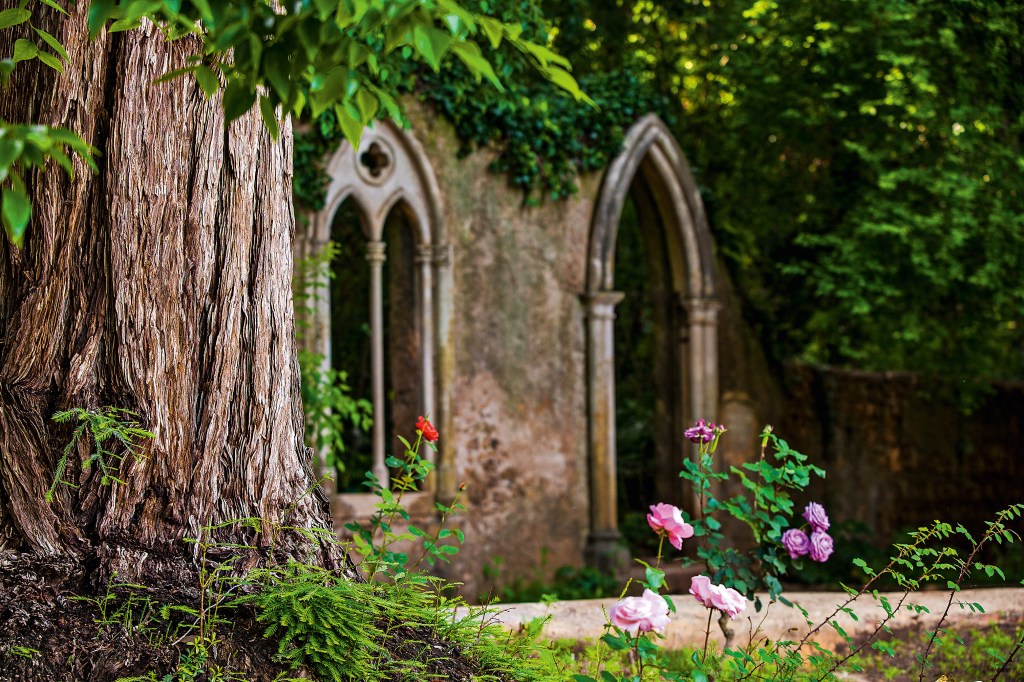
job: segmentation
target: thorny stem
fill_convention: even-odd
[[[887,566],[871,578],[863,587],[835,609],[831,614],[812,629],[794,646],[789,648],[793,651],[799,651],[810,638],[842,611],[864,594],[884,575],[892,572],[892,568],[911,549],[926,542],[935,533],[937,528],[933,527],[928,530],[927,534],[920,538],[912,545],[902,548],[897,557],[893,558]],[[750,677],[760,668],[764,665],[764,660],[739,679],[735,682],[740,682]],[[888,616],[879,625],[865,643],[870,641],[892,616]],[[778,653],[784,644],[780,641],[776,643],[771,652],[772,656]],[[906,590],[894,612],[898,611],[910,590]]]
[[[1006,530],[1003,520],[1006,509],[996,514],[996,521],[988,524],[988,529],[980,541],[975,544],[970,554],[962,564],[956,582],[956,587],[951,589],[945,609],[938,623],[935,627],[928,642],[921,660],[921,668],[919,674],[919,681],[924,681],[925,667],[931,651],[940,629],[947,617],[955,596],[959,590],[959,586],[964,580],[975,557],[981,548],[997,533],[1001,533]]]
[[[1014,657],[1021,649],[1024,644],[1024,637],[1021,637],[1016,643],[1014,647],[1007,656],[1001,667],[996,672],[992,677],[990,682],[995,682],[1007,669],[1011,663]]]
[[[702,664],[706,664],[707,652],[708,648],[711,625],[712,617],[714,612],[712,608],[708,608],[709,613],[708,618],[706,629],[705,638],[703,647]]]
[[[894,614],[900,611],[905,601],[912,591],[911,589],[906,589],[900,599],[895,608],[890,610],[884,619],[880,621],[876,627],[872,632],[856,649],[852,649],[846,656],[841,659],[834,661],[829,670],[818,680],[823,680],[840,666],[861,651],[876,638],[888,621],[892,619]],[[940,552],[930,567],[922,576],[919,582],[927,578],[936,567],[945,557],[944,553]],[[933,633],[933,638],[941,625],[941,620]],[[927,652],[925,656],[922,660],[922,667],[927,660]],[[832,620],[831,615],[826,623]]]
[[[642,657],[640,656],[639,649],[640,634],[639,631],[634,639],[633,654],[637,663],[637,680],[643,680],[643,670],[644,666]]]
[[[659,545],[657,553],[655,569],[660,569],[660,564],[662,557],[662,553],[665,536],[664,531],[659,531]]]
[[[407,473],[404,473],[396,482],[398,490],[398,494],[392,502],[386,524],[381,524],[381,527],[385,527],[389,529],[393,526],[394,520],[399,510],[402,509],[401,502],[405,492],[411,482],[406,480],[411,476]],[[421,432],[417,431],[417,438],[413,447],[406,451],[405,465],[408,466],[418,454],[419,449],[423,441],[423,436]],[[389,531],[385,531],[383,541],[377,555],[382,554],[392,540],[387,539]],[[379,566],[379,561],[375,561],[367,578],[372,578],[376,573]],[[378,515],[378,523],[381,519]]]

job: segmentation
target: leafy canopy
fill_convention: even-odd
[[[223,104],[227,120],[234,120],[258,104],[262,119],[273,136],[279,135],[278,113],[297,116],[309,111],[315,117],[330,109],[342,134],[355,146],[365,126],[380,117],[402,118],[396,98],[403,62],[417,61],[436,71],[449,56],[458,60],[469,77],[498,89],[503,87],[477,37],[483,39],[488,52],[510,45],[539,74],[580,101],[589,101],[569,72],[569,62],[543,44],[524,38],[521,25],[466,10],[453,0],[302,0],[292,3],[269,3],[262,0],[96,0],[88,5],[89,34],[132,30],[148,19],[157,23],[171,40],[194,35],[201,45],[185,67],[166,74],[165,79],[191,73],[209,98],[223,89]],[[3,225],[13,244],[21,245],[30,219],[31,208],[23,177],[25,165],[40,166],[50,157],[68,167],[66,150],[90,157],[88,145],[66,131],[33,125],[28,131],[0,119],[0,181],[3,185]],[[0,79],[7,88],[17,63],[35,59],[60,72],[71,57],[51,34],[32,26],[36,39],[17,38],[11,58],[0,59]],[[32,14],[23,0],[20,7],[0,12],[0,29],[16,30],[22,24],[30,25]],[[53,11],[67,13],[55,0],[42,0]]]
[[[667,97],[676,116],[670,123],[698,178],[715,239],[745,302],[745,314],[776,360],[799,359],[878,370],[907,370],[946,376],[954,382],[1024,377],[1024,285],[1018,273],[1024,258],[1024,15],[1023,1],[849,0],[727,0],[651,1],[552,0],[542,3],[554,23],[554,47],[571,56],[581,83],[598,73],[627,72]]]

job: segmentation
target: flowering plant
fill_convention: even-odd
[[[438,529],[432,534],[412,524],[410,515],[403,504],[403,494],[415,490],[434,468],[433,463],[421,456],[420,451],[424,444],[435,450],[439,434],[435,427],[421,415],[416,424],[417,435],[412,444],[402,436],[397,436],[405,448],[403,457],[388,456],[384,463],[394,471],[389,487],[385,487],[372,472],[366,471],[364,484],[380,499],[375,506],[376,510],[367,526],[352,521],[344,526],[352,535],[351,553],[362,557],[361,568],[366,578],[372,579],[380,574],[396,581],[406,579],[423,582],[426,578],[417,571],[421,564],[433,565],[438,562],[448,562],[464,540],[463,531],[457,528],[446,528],[445,524],[452,516],[465,508],[459,501],[466,485],[461,485],[454,500],[449,504],[435,503],[440,514]],[[397,544],[420,544],[422,551],[414,561],[406,552],[393,549]]]
[[[772,601],[780,598],[782,589],[778,578],[805,556],[817,561],[825,561],[832,552],[832,541],[825,531],[830,527],[827,515],[821,504],[812,503],[804,510],[804,517],[811,526],[812,536],[793,526],[794,502],[791,496],[805,490],[814,476],[824,477],[824,470],[807,462],[807,457],[789,447],[787,442],[776,437],[769,426],[762,433],[759,460],[732,467],[727,471],[714,471],[714,454],[724,427],[715,427],[717,436],[709,441],[700,427],[708,427],[698,421],[692,439],[698,446],[697,458],[684,460],[680,476],[691,481],[698,494],[700,517],[692,520],[695,536],[701,540],[696,554],[710,574],[709,579],[729,586],[753,600],[757,611],[762,605],[754,592],[765,590]],[[752,535],[752,548],[743,553],[728,545],[718,515],[727,515],[747,527]],[[731,477],[738,480],[745,492],[726,499],[719,499],[715,493],[716,488]],[[774,452],[767,453],[770,444]]]

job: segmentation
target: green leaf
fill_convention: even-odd
[[[60,5],[53,0],[40,0],[44,4],[53,8],[66,15],[68,14],[66,10]]]
[[[31,11],[20,8],[12,8],[0,12],[0,29],[6,28],[20,24],[27,20],[31,17]]]
[[[20,156],[24,147],[24,142],[20,139],[15,138],[11,139],[0,138],[0,181],[5,179],[9,169]]]
[[[440,64],[452,41],[450,35],[439,29],[429,26],[416,26],[413,30],[413,44],[416,50],[436,73],[440,68]]]
[[[380,107],[380,101],[365,87],[359,89],[356,93],[355,99],[361,118],[365,121],[372,121]]]
[[[478,18],[478,23],[487,37],[491,45],[492,49],[497,49],[501,44],[504,32],[504,29],[501,22],[496,19],[489,17],[482,16]]]
[[[279,137],[279,129],[275,111],[275,107],[269,97],[265,96],[260,96],[260,112],[266,127],[274,141],[277,141]]]
[[[141,19],[122,18],[110,24],[107,28],[108,33],[114,33],[123,32],[137,28],[142,25]]]
[[[347,141],[352,145],[353,149],[358,149],[359,143],[364,126],[362,122],[357,120],[341,105],[336,105],[334,108],[338,123]]]
[[[64,73],[64,65],[56,56],[44,51],[39,50],[36,56],[41,62],[52,68],[60,73]]]
[[[66,61],[71,61],[68,53],[62,44],[53,36],[49,33],[39,28],[33,27],[33,30],[62,58]]]
[[[250,110],[255,102],[256,98],[256,93],[244,80],[235,79],[228,82],[224,95],[223,103],[226,121],[230,122],[240,117]]]
[[[566,69],[570,68],[570,63],[566,58],[541,45],[528,41],[520,41],[519,46],[529,52],[539,63],[543,68],[552,65]]]
[[[465,65],[475,77],[478,82],[484,78],[500,91],[504,91],[504,87],[496,75],[490,63],[483,57],[479,47],[474,43],[470,42],[458,43],[451,45],[451,50]]]
[[[74,177],[74,168],[71,159],[62,151],[55,147],[49,150],[50,156],[67,172],[69,176]]]
[[[605,634],[600,639],[614,651],[620,651],[629,648],[629,644],[621,637],[611,634]]]
[[[103,28],[107,20],[116,15],[118,9],[114,0],[92,0],[89,6],[87,23],[90,37],[95,38]]]
[[[13,61],[16,63],[36,57],[39,51],[36,45],[31,41],[24,39],[18,39],[14,44]]]
[[[0,59],[0,86],[6,87],[9,83],[9,78],[15,67],[14,61],[10,59]]]
[[[207,66],[200,64],[194,69],[194,76],[200,87],[208,99],[216,93],[220,86],[220,82],[213,70]]]
[[[31,214],[31,204],[25,193],[20,190],[10,187],[3,190],[1,214],[5,230],[14,245],[20,248]]]
[[[322,21],[326,20],[336,10],[341,11],[339,6],[345,4],[343,0],[314,0],[314,4],[317,9],[319,18]]]
[[[291,87],[290,74],[291,70],[290,55],[287,49],[281,45],[275,45],[263,51],[262,60],[262,69],[267,82],[282,102],[289,102]]]
[[[664,583],[665,571],[648,566],[645,570],[645,575],[648,586],[651,590],[657,591]]]

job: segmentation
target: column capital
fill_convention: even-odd
[[[717,300],[709,298],[687,298],[682,301],[682,304],[687,311],[690,324],[713,324],[717,322],[717,318],[721,305]]]
[[[449,266],[452,261],[452,257],[453,249],[452,244],[448,243],[432,244],[433,254],[433,264],[438,267]]]
[[[622,300],[625,294],[622,292],[604,290],[600,291],[586,292],[581,295],[581,300],[584,304],[587,316],[596,319],[614,319],[615,315],[614,310],[615,306]]]
[[[386,243],[382,241],[368,241],[366,247],[367,247],[366,260],[372,264],[375,263],[383,263],[386,259]]]
[[[416,246],[414,257],[414,262],[419,265],[430,264],[434,257],[434,250],[432,244],[420,244]]]

